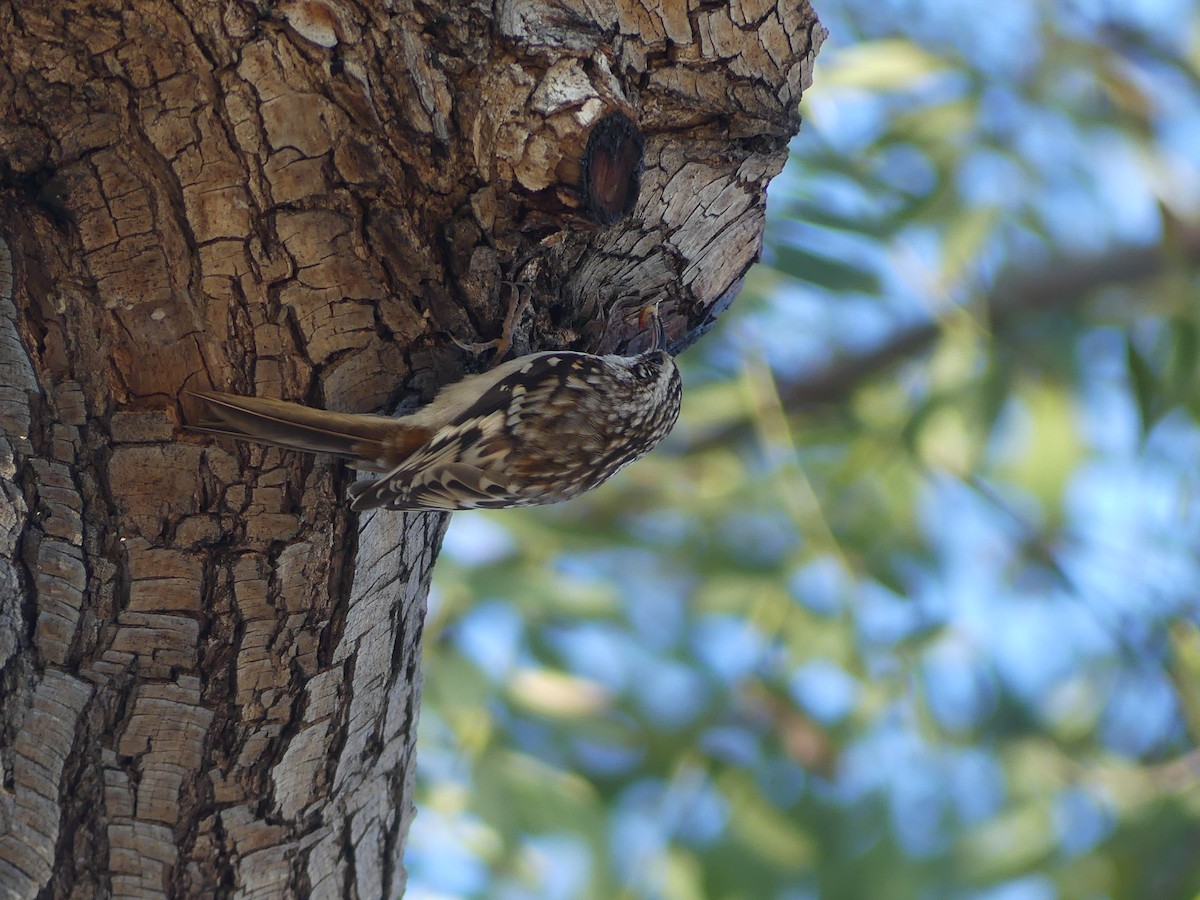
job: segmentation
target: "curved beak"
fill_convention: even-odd
[[[656,343],[652,350],[667,350],[667,338],[664,325],[659,310],[658,304],[656,303],[644,308],[639,316],[639,328],[645,328],[647,317],[653,317],[656,328]]]

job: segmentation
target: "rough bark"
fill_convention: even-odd
[[[495,4],[291,0],[280,4],[52,0],[0,5],[0,762],[0,895],[19,897],[249,896],[384,897],[401,894],[419,692],[418,655],[425,596],[445,518],[431,514],[351,516],[342,500],[350,474],[333,461],[213,442],[180,432],[184,389],[209,387],[297,399],[342,411],[373,411],[418,402],[442,383],[487,364],[454,344],[498,336],[508,280],[521,283],[531,302],[517,326],[515,352],[554,347],[611,351],[636,343],[639,306],[658,298],[675,347],[687,346],[729,302],[759,249],[766,182],[781,169],[821,32],[807,4],[502,0]],[[614,143],[594,137],[604,121],[621,123]],[[629,171],[645,141],[640,195]]]

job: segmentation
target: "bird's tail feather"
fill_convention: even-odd
[[[387,469],[397,464],[425,442],[429,435],[429,430],[405,426],[397,419],[383,416],[336,413],[276,399],[241,396],[217,392],[188,392],[203,401],[214,418],[187,425],[190,430],[235,438],[287,449],[335,454],[352,458],[362,469]]]

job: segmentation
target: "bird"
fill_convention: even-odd
[[[680,372],[667,347],[666,333],[656,309],[657,339],[653,348],[631,356],[552,350],[527,354],[443,387],[427,406],[404,416],[336,413],[282,400],[207,391],[187,392],[201,400],[213,417],[188,426],[190,430],[294,450],[348,457],[352,466],[377,476],[359,479],[349,487],[350,508],[425,511],[510,508],[557,503],[592,490],[657,446],[677,422],[683,394]]]

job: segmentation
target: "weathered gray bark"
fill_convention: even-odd
[[[49,0],[35,4],[0,3],[0,719],[0,896],[397,896],[404,886],[400,854],[409,824],[422,611],[444,516],[350,515],[341,498],[350,475],[333,461],[212,442],[180,432],[183,389],[215,387],[364,412],[413,401],[481,363],[453,343],[497,336],[507,278],[526,284],[532,303],[517,325],[516,353],[540,348],[621,349],[635,340],[638,307],[656,297],[677,347],[694,338],[730,300],[759,249],[766,182],[781,169],[821,32],[806,3],[534,2],[423,4],[292,0],[277,5]],[[596,124],[617,113],[638,124],[646,140],[641,194],[631,217],[606,227],[579,189],[581,158]]]

